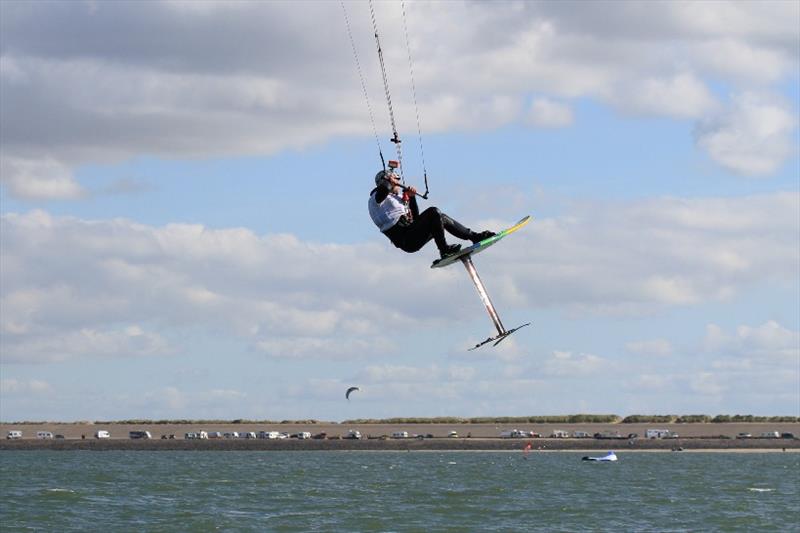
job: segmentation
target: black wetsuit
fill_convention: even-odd
[[[440,252],[447,249],[448,245],[445,238],[445,230],[459,239],[470,240],[475,237],[475,233],[447,215],[443,213],[436,207],[430,207],[420,214],[415,195],[411,195],[409,206],[412,215],[410,221],[407,215],[400,218],[396,224],[383,232],[397,248],[410,253],[418,251],[429,241],[433,238]],[[372,191],[375,195],[375,201],[379,204],[385,200],[391,190],[387,185],[382,184]]]

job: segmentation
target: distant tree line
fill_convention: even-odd
[[[110,425],[114,424],[123,425],[170,425],[203,424],[207,425],[216,424],[255,424],[270,425],[287,424],[310,425],[325,423],[336,423],[334,422],[322,422],[314,419],[294,420],[284,420],[280,421],[270,420],[235,419],[231,420],[211,419],[189,419],[159,420],[137,419],[130,419],[128,420],[106,421],[94,421],[93,424],[100,425]]]
[[[568,423],[618,423],[622,418],[616,415],[602,415],[579,414],[575,415],[535,416],[507,417],[473,417],[469,418],[457,417],[439,417],[429,418],[421,417],[378,419],[362,419],[344,420],[341,424],[390,424],[394,425],[401,424],[528,424],[532,423],[539,424]]]
[[[744,415],[719,415],[712,417],[708,415],[698,414],[694,415],[631,415],[624,418],[621,423],[737,423],[795,423],[800,421],[800,417],[790,416],[766,416]]]
[[[355,419],[342,421],[341,424],[521,424],[621,424],[722,423],[800,423],[800,416],[717,415],[713,417],[705,414],[679,415],[630,415],[623,418],[612,414],[576,414],[569,415],[502,417],[423,417],[372,419]],[[34,421],[0,422],[4,424],[22,424],[31,425],[80,423],[102,425],[204,425],[223,424],[300,425],[337,424],[337,422],[322,421],[314,419],[292,420],[262,420],[240,419],[227,420],[215,419],[164,419],[160,420],[140,419],[129,419],[125,420],[64,422]]]

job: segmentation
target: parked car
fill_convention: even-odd
[[[130,431],[129,434],[129,438],[132,439],[136,440],[143,439],[145,440],[152,439],[152,434],[148,431]]]
[[[62,434],[56,434],[55,437],[55,439],[65,439],[65,436]]]
[[[94,435],[96,439],[107,439],[111,438],[110,432],[106,430],[98,430]]]
[[[772,431],[770,432],[763,432],[760,434],[760,438],[780,438],[780,434],[776,431]]]
[[[745,439],[752,438],[752,434],[750,433],[745,432],[741,432],[737,434],[736,438],[739,439]]]
[[[678,435],[667,429],[647,429],[645,432],[645,439],[660,439],[677,438]]]
[[[360,431],[351,429],[345,437],[347,439],[361,439],[362,437]]]
[[[53,433],[48,431],[38,431],[36,437],[38,439],[53,439]]]
[[[21,439],[22,437],[22,431],[16,430],[12,430],[7,433],[6,439],[12,440]]]
[[[573,438],[591,438],[592,436],[591,434],[585,431],[575,431],[573,434]]]
[[[792,433],[788,432],[784,432],[782,433],[781,434],[781,438],[786,439],[794,439],[795,437],[796,436]]]
[[[458,438],[458,434],[457,431],[450,431],[448,435],[449,438]]]

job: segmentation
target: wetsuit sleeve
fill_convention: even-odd
[[[415,220],[419,215],[419,210],[416,198],[416,195],[412,195],[409,202],[409,206],[412,214]]]

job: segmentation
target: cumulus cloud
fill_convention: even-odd
[[[574,120],[573,114],[569,106],[544,98],[537,98],[532,102],[528,117],[529,123],[541,127],[550,127],[555,128],[568,126],[572,124]]]
[[[19,380],[11,378],[5,378],[0,380],[0,392],[3,396],[24,395],[49,393],[53,390],[50,384],[46,381],[33,379],[31,380]]]
[[[742,198],[712,198],[698,199],[660,198],[614,205],[590,204],[575,206],[566,216],[535,221],[517,240],[522,242],[520,247],[497,249],[515,282],[518,295],[546,306],[572,307],[575,312],[587,311],[619,314],[649,312],[660,306],[691,305],[706,301],[725,301],[746,286],[768,279],[794,283],[800,263],[800,251],[797,247],[797,214],[800,210],[800,198],[793,192]]]
[[[604,358],[591,354],[587,354],[583,353],[577,354],[567,351],[554,351],[551,357],[544,361],[542,367],[543,375],[559,377],[568,377],[594,375],[608,369],[609,363]]]
[[[402,345],[382,334],[387,323],[422,334],[475,317],[475,294],[463,290],[463,274],[452,270],[418,277],[413,264],[390,260],[396,252],[373,243],[346,245],[305,242],[286,234],[259,235],[242,228],[212,229],[197,225],[173,224],[157,227],[121,220],[93,221],[34,212],[3,215],[0,231],[0,306],[5,360],[34,362],[71,359],[77,357],[163,356],[180,351],[173,332],[191,325],[246,341],[256,353],[271,357],[351,359],[378,353],[401,353]],[[800,198],[792,192],[732,199],[657,199],[610,205],[577,205],[565,216],[534,221],[517,239],[518,247],[498,247],[493,257],[505,268],[486,272],[484,280],[507,309],[541,307],[581,313],[642,315],[672,306],[726,300],[744,289],[767,282],[795,283],[800,260],[796,239]],[[417,280],[386,302],[375,298],[376,291],[411,276]],[[510,338],[493,354],[504,361],[519,360],[525,352]],[[631,349],[665,349],[654,345],[631,345]],[[760,338],[758,332],[748,332],[750,339]]]
[[[2,358],[5,363],[24,362],[49,362],[62,361],[87,356],[110,358],[167,354],[171,351],[168,344],[158,333],[148,332],[135,324],[121,329],[101,331],[88,328],[82,328],[76,331],[55,332],[48,335],[45,327],[34,334],[24,335],[6,334],[7,347]]]
[[[739,325],[734,332],[729,333],[716,324],[709,324],[706,329],[706,336],[704,342],[704,346],[707,351],[718,354],[736,357],[757,358],[769,361],[789,361],[800,362],[800,332],[790,330],[774,320],[770,320],[759,326]]]
[[[73,172],[82,164],[120,161],[142,154],[171,158],[273,153],[347,135],[371,135],[371,131],[339,4],[331,2],[284,3],[280,2],[3,2],[0,23],[1,134],[3,139],[2,181],[9,193],[22,198],[79,198],[85,195]],[[781,117],[753,121],[743,109],[723,121],[707,118],[718,106],[707,86],[719,78],[739,88],[773,86],[796,74],[798,9],[795,2],[741,2],[632,4],[621,2],[582,3],[579,8],[569,2],[416,3],[407,10],[417,92],[425,132],[489,128],[523,120],[550,127],[570,124],[569,99],[587,98],[609,103],[625,112],[704,120],[701,144],[719,164],[743,173],[767,174],[785,154],[786,125]],[[373,103],[383,101],[382,89],[375,64],[370,16],[364,5],[348,3],[351,23]],[[376,5],[389,73],[409,71],[404,38],[386,29],[402,25],[400,5],[385,3]],[[398,116],[414,116],[408,76],[393,75],[393,99]],[[533,93],[541,97],[528,109],[524,104]],[[736,147],[748,147],[748,141],[756,143],[738,158]],[[762,104],[751,111],[773,113]]]
[[[698,118],[717,108],[717,102],[705,84],[690,73],[680,73],[671,77],[664,79],[653,78],[636,80],[623,86],[612,99],[617,105],[628,111],[653,115],[660,115],[683,118]]]
[[[52,158],[46,158],[41,160],[6,157],[2,157],[0,161],[0,174],[10,194],[16,197],[26,199],[74,199],[84,197],[86,192],[75,179],[70,168],[65,164]]]
[[[628,352],[635,354],[653,356],[669,356],[672,352],[672,345],[667,339],[655,339],[654,340],[636,341],[627,343],[626,348]]]
[[[796,111],[790,105],[775,98],[749,92],[736,96],[730,106],[724,113],[707,118],[699,124],[696,134],[698,145],[704,149],[714,161],[735,172],[746,175],[761,176],[768,175],[778,169],[789,157],[797,154],[795,131],[797,126]]]

